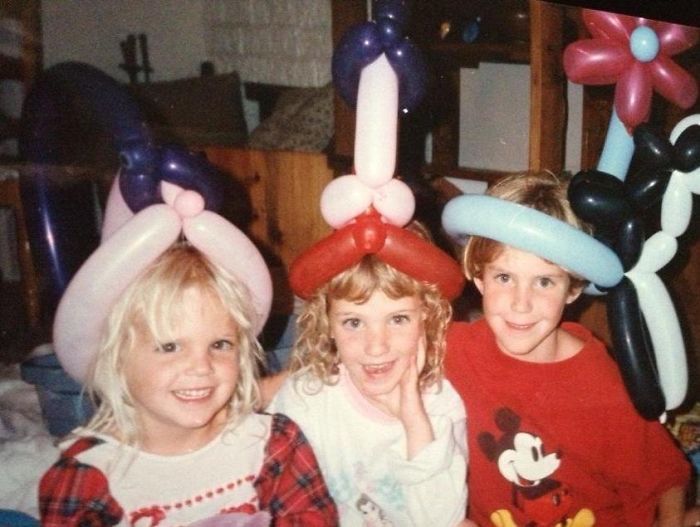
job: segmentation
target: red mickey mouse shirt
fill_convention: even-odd
[[[625,526],[636,527],[652,525],[658,497],[669,488],[688,484],[689,464],[666,429],[657,421],[645,421],[635,410],[626,392],[616,365],[601,342],[580,324],[563,323],[562,328],[584,341],[584,346],[577,355],[566,360],[552,363],[531,363],[509,357],[498,349],[493,333],[483,319],[470,324],[458,322],[453,324],[448,335],[448,350],[445,362],[446,375],[463,398],[469,415],[468,438],[470,465],[468,480],[470,518],[482,526],[554,526],[569,519],[572,526]]]

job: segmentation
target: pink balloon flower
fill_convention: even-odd
[[[698,91],[696,80],[686,71],[669,58],[696,45],[700,36],[700,28],[696,28],[624,15],[588,9],[582,9],[583,21],[594,38],[577,41],[567,46],[564,53],[564,69],[569,79],[574,83],[594,85],[616,84],[614,107],[619,118],[629,130],[648,119],[654,91],[683,109],[691,107],[697,99]]]

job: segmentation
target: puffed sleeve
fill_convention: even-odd
[[[273,525],[277,527],[327,527],[339,525],[338,514],[335,504],[329,493],[312,449],[303,433],[292,420],[282,414],[274,414],[271,435],[266,448],[264,464],[259,476],[254,483],[257,491],[261,509],[269,511],[273,517]]]
[[[39,485],[39,505],[42,527],[94,527],[120,525],[123,515],[123,510],[110,494],[108,481],[102,472],[91,466],[78,462],[73,456],[85,448],[89,448],[89,439],[80,439],[43,475]]]

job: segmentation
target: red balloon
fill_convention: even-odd
[[[615,83],[623,71],[630,66],[633,59],[626,46],[621,44],[602,39],[587,39],[573,43],[565,49],[563,60],[565,70],[569,79],[573,82],[595,85],[606,85]]]
[[[700,29],[676,24],[659,23],[656,31],[660,46],[660,52],[665,55],[674,55],[683,52],[697,44],[700,37]]]
[[[616,86],[614,106],[619,118],[628,128],[632,129],[641,123],[646,121],[651,107],[650,102],[653,93],[651,80],[644,64],[635,61],[631,65],[620,77]]]
[[[608,12],[588,9],[583,9],[582,14],[583,20],[587,28],[594,36],[618,41],[626,44],[631,33],[638,24],[638,19],[632,16],[616,14]]]
[[[684,109],[690,108],[696,102],[698,95],[698,87],[695,78],[665,55],[660,55],[653,63],[649,65],[649,70],[652,80],[654,89],[661,95],[678,106]]]

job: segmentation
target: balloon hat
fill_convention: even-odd
[[[143,122],[136,117],[125,120],[119,112],[113,115],[107,112],[107,116],[121,121],[116,126],[121,167],[110,191],[103,221],[101,243],[82,265],[69,282],[57,308],[53,329],[53,343],[56,354],[66,372],[79,381],[85,382],[89,366],[97,352],[106,319],[125,289],[152,263],[182,236],[212,262],[225,269],[247,286],[255,309],[254,328],[258,333],[267,321],[272,301],[272,283],[268,268],[260,252],[246,235],[213,210],[221,201],[215,177],[216,169],[202,156],[177,145],[155,146],[143,129]],[[96,82],[102,97],[119,99],[132,110],[129,116],[137,114],[123,88],[106,75],[88,66],[69,64],[59,69],[62,76],[69,73],[77,84]]]
[[[403,182],[393,177],[395,167],[397,127],[399,107],[405,112],[417,105],[424,93],[425,67],[420,55],[409,39],[400,36],[406,17],[404,1],[379,0],[374,4],[375,20],[354,26],[344,35],[333,56],[333,76],[335,85],[350,104],[357,106],[355,145],[355,174],[340,176],[327,185],[321,196],[321,212],[327,223],[336,230],[301,254],[290,266],[290,282],[293,292],[302,298],[307,298],[334,276],[356,264],[366,255],[374,255],[382,261],[417,280],[435,284],[447,299],[455,299],[464,287],[464,275],[454,258],[404,227],[413,217],[416,204],[411,189]]]
[[[572,81],[590,84],[617,84],[612,118],[597,170],[580,172],[570,182],[568,196],[573,211],[583,220],[594,225],[595,238],[534,209],[489,196],[458,196],[446,205],[442,218],[444,229],[453,236],[476,235],[490,238],[537,255],[587,279],[595,286],[587,289],[588,293],[607,294],[607,311],[614,354],[627,390],[638,412],[647,419],[663,418],[664,411],[678,408],[685,398],[688,378],[684,344],[680,327],[670,296],[656,273],[671,260],[677,249],[677,239],[688,227],[692,205],[692,193],[700,193],[700,115],[691,116],[681,121],[672,131],[670,142],[659,139],[644,122],[648,118],[653,90],[685,109],[695,103],[698,92],[696,81],[668,58],[697,44],[700,29],[583,9],[583,19],[594,38],[571,43],[564,52],[564,68]],[[661,231],[645,240],[642,214],[661,201]],[[649,164],[631,182],[625,179],[635,148],[640,158]]]

